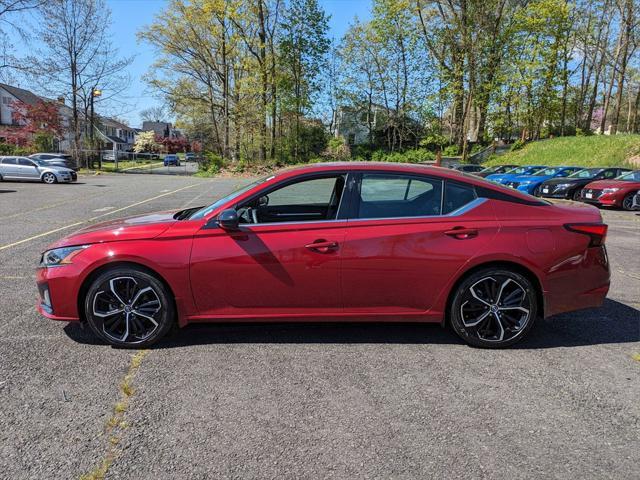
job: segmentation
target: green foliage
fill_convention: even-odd
[[[198,166],[198,172],[195,174],[200,177],[212,177],[218,174],[225,165],[225,161],[221,156],[216,153],[212,152],[205,152],[203,156],[203,160]]]
[[[442,150],[442,155],[445,156],[457,156],[460,154],[460,150],[458,146],[456,145],[449,145]]]
[[[332,137],[328,140],[326,149],[322,152],[322,156],[329,160],[333,160],[337,161],[344,160],[351,158],[351,151],[349,147],[345,142],[343,137]]]
[[[448,138],[441,134],[434,133],[426,136],[419,142],[420,146],[432,150],[443,149],[445,145],[449,144]]]
[[[421,163],[430,162],[435,160],[435,154],[429,150],[423,149],[413,149],[411,150],[407,150],[403,152],[387,152],[383,150],[377,150],[372,153],[371,157],[371,161],[383,162],[406,163]]]
[[[558,165],[573,165],[589,167],[610,166],[624,166],[632,156],[640,155],[640,135],[634,134],[621,134],[613,136],[596,135],[579,137],[561,137],[528,143],[524,148],[498,156],[492,156],[486,165],[507,164],[514,164],[525,165],[529,164]]]
[[[34,150],[42,152],[46,152],[54,150],[54,139],[53,135],[49,133],[41,132],[34,134],[32,142]]]
[[[524,148],[526,144],[526,142],[520,139],[518,139],[511,145],[510,150],[512,152],[520,150]]]
[[[10,155],[14,154],[15,150],[15,146],[4,142],[0,142],[0,154],[3,155]]]

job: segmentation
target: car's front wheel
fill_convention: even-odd
[[[509,346],[524,338],[533,325],[537,315],[536,289],[530,280],[517,272],[503,268],[486,268],[471,274],[459,284],[454,294],[450,310],[450,319],[452,328],[467,343],[474,346],[490,348],[497,348]]]
[[[42,181],[47,184],[53,184],[57,182],[57,178],[56,177],[53,173],[47,172],[42,175]]]
[[[174,304],[166,286],[154,276],[140,269],[134,268],[118,267],[102,273],[89,286],[85,299],[85,318],[92,331],[99,337],[112,345],[124,347],[145,347],[157,342],[170,330],[175,321]]]
[[[622,202],[622,208],[627,211],[631,211],[634,210],[633,203],[633,198],[635,194],[634,192],[627,194],[624,198]]]
[[[579,189],[574,190],[572,194],[572,200],[575,201],[580,201],[581,199],[581,193],[582,193],[581,189],[577,188]]]

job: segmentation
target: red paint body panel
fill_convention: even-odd
[[[563,228],[566,223],[602,222],[598,209],[587,205],[531,205],[531,196],[448,169],[408,165],[349,162],[345,164],[323,164],[289,170],[274,176],[199,220],[174,220],[171,211],[91,226],[54,243],[50,248],[73,245],[90,245],[65,266],[37,269],[37,283],[50,291],[51,308],[38,307],[45,317],[68,321],[81,319],[78,307],[82,286],[96,269],[119,262],[136,263],[155,272],[165,281],[174,295],[180,323],[223,320],[245,321],[302,320],[396,320],[441,321],[446,311],[448,298],[457,281],[472,268],[495,262],[509,262],[527,270],[536,278],[544,295],[544,316],[601,304],[609,288],[609,269],[604,247],[589,247],[589,237]],[[516,202],[485,198],[467,211],[449,216],[364,220],[360,219],[244,225],[238,233],[205,226],[221,211],[277,183],[308,173],[367,170],[424,174],[471,184],[511,196]],[[306,247],[317,240],[336,243],[336,248],[322,253]],[[474,231],[472,236],[453,237],[450,232],[457,227]]]
[[[584,190],[592,189],[597,190],[603,190],[607,188],[618,188],[617,192],[604,193],[597,198],[591,199],[583,199],[583,201],[599,205],[616,207],[620,208],[624,199],[628,194],[636,192],[640,190],[640,182],[617,180],[613,179],[611,180],[600,180],[587,184],[584,188]]]

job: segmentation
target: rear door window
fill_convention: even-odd
[[[357,217],[363,219],[430,216],[440,215],[441,211],[442,191],[442,180],[438,179],[413,175],[370,174],[365,172],[362,176],[360,187],[360,196]]]

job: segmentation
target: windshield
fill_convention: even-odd
[[[47,163],[42,160],[31,158],[29,158],[30,161],[35,163],[40,166],[49,166]]]
[[[602,169],[596,168],[589,168],[591,169],[586,169],[580,170],[571,174],[566,178],[577,178],[586,179],[595,177],[598,173],[602,171]]]
[[[500,167],[494,166],[492,167],[487,167],[482,170],[481,169],[481,173],[491,173],[496,172],[498,171]]]
[[[555,175],[560,172],[563,169],[559,167],[555,167],[557,168],[549,168],[543,169],[539,171],[534,174],[536,176],[551,176]]]
[[[640,170],[636,171],[635,171],[624,174],[616,178],[618,180],[627,181],[631,181],[640,182]]]
[[[258,185],[274,177],[272,176],[268,176],[260,179],[254,182],[240,188],[236,190],[224,197],[218,200],[212,204],[194,212],[188,219],[200,219],[205,217],[225,203],[238,197]]]
[[[529,167],[516,167],[504,173],[511,174],[521,174],[528,170]]]

